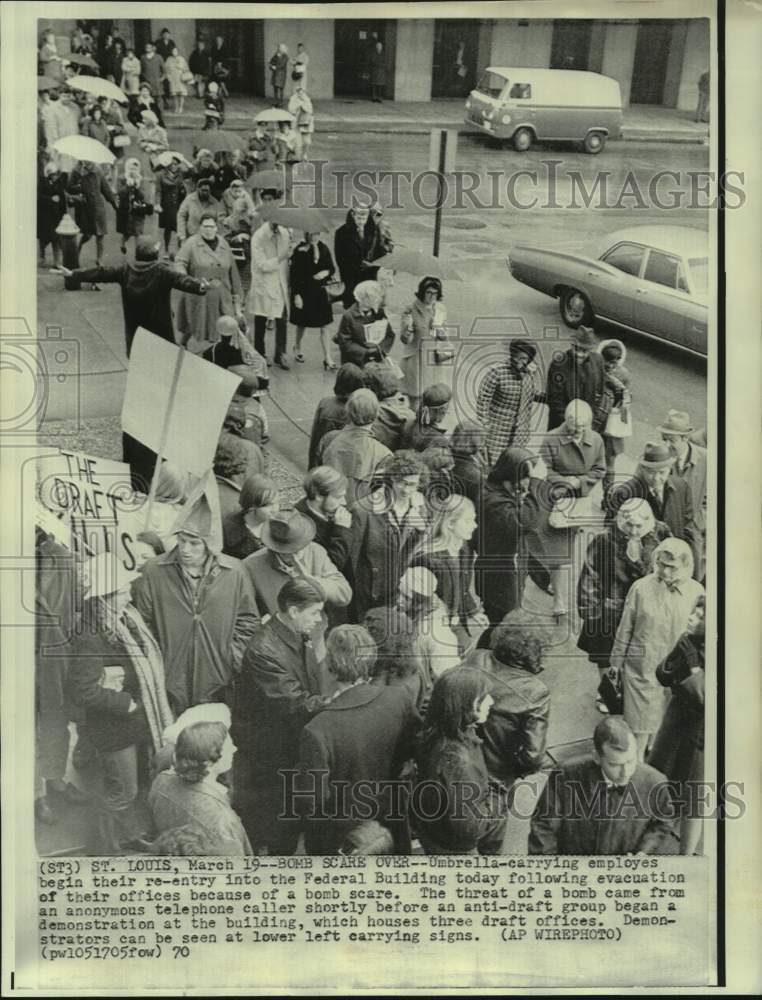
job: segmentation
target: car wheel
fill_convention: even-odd
[[[606,142],[606,136],[598,132],[589,132],[586,136],[583,143],[583,147],[586,153],[591,154],[598,154],[605,148]]]
[[[515,150],[521,152],[528,151],[532,145],[534,137],[532,131],[528,128],[522,127],[515,131],[512,138],[513,145]]]
[[[591,323],[593,316],[592,310],[589,302],[585,295],[576,288],[567,288],[561,294],[559,302],[561,316],[568,327],[574,328]]]

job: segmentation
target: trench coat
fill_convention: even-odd
[[[226,700],[235,673],[239,670],[244,649],[258,623],[255,599],[245,572],[238,561],[223,555],[213,555],[208,571],[194,594],[179,564],[177,549],[157,557],[147,563],[133,595],[135,605],[158,642],[164,658],[167,693],[177,716],[196,703]]]
[[[75,167],[69,176],[67,195],[75,206],[75,220],[81,231],[83,236],[105,236],[107,232],[107,223],[106,202],[110,203],[115,210],[117,206],[117,198],[97,165],[92,172],[84,172],[81,167]]]
[[[263,223],[251,237],[251,286],[247,308],[251,314],[277,319],[283,316],[289,301],[289,266],[288,259],[278,260],[279,255],[287,252],[290,244],[290,236],[287,228],[278,225],[276,234],[269,223]]]
[[[664,775],[648,765],[638,763],[630,780],[619,795],[608,793],[600,766],[591,759],[551,772],[532,817],[529,841],[529,855],[622,855],[642,853],[649,855],[678,854],[678,842],[673,829],[674,812]],[[596,815],[580,815],[581,803],[588,802],[595,803],[597,794],[601,796]]]
[[[437,302],[434,309],[430,310],[416,298],[412,306],[403,313],[401,339],[403,346],[400,362],[404,375],[401,390],[411,397],[420,397],[427,388],[436,383],[444,382],[451,385],[453,366],[436,363],[436,350],[435,339],[442,341],[442,350],[448,350],[443,325],[446,320],[446,314],[441,303]],[[405,332],[406,317],[410,317],[412,332]]]
[[[689,617],[698,597],[704,594],[704,588],[693,579],[684,580],[671,590],[652,573],[633,584],[628,594],[611,653],[611,666],[621,672],[624,697],[624,719],[635,733],[656,733],[662,721],[668,694],[656,678],[656,669],[674,647],[679,637],[686,629]]]
[[[239,272],[228,243],[221,237],[217,237],[217,247],[214,249],[198,234],[191,237],[182,245],[175,258],[175,267],[181,273],[197,278],[216,279],[220,282],[219,286],[209,288],[204,298],[182,293],[178,304],[177,315],[177,328],[188,337],[215,342],[218,338],[215,328],[218,317],[225,315],[232,315],[240,310],[242,290]]]

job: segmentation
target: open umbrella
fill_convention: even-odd
[[[49,76],[44,75],[37,77],[37,86],[38,92],[60,89],[62,85],[61,82]]]
[[[156,161],[160,166],[168,166],[176,157],[185,165],[191,169],[192,165],[184,155],[178,152],[170,150],[166,150],[157,156]]]
[[[290,207],[279,205],[263,206],[259,211],[264,220],[282,225],[292,229],[307,232],[325,232],[332,228],[331,224],[320,210],[315,208],[303,208],[296,206]]]
[[[124,92],[120,88],[110,81],[97,77],[82,75],[70,79],[66,82],[70,88],[81,90],[99,97],[106,97],[121,103],[127,103],[128,99]]]
[[[290,181],[287,177],[285,171],[276,169],[271,169],[256,172],[250,180],[250,187],[253,189],[262,190],[271,189],[283,191],[290,185]]]
[[[255,117],[255,121],[259,123],[281,122],[283,121],[292,122],[296,119],[291,113],[284,109],[279,109],[273,107],[259,112]]]
[[[57,140],[53,145],[53,149],[62,154],[81,161],[86,161],[103,164],[111,164],[115,162],[116,157],[104,144],[94,138],[78,135],[69,135]]]
[[[464,280],[455,266],[423,251],[399,247],[391,252],[373,261],[374,266],[405,272],[421,278],[430,276],[445,279]]]
[[[231,152],[238,149],[246,149],[244,140],[238,134],[225,130],[215,129],[211,129],[203,132],[194,140],[194,148],[207,149],[214,154],[221,152]]]
[[[93,57],[87,54],[69,54],[64,58],[70,63],[90,69],[99,70],[99,66]]]

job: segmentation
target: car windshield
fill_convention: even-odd
[[[503,76],[487,70],[482,76],[475,89],[494,98],[499,98],[508,81]]]
[[[689,267],[693,285],[697,293],[706,293],[708,289],[708,259],[704,257],[702,258],[689,258],[687,262]]]

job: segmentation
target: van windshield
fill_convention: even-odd
[[[496,99],[500,97],[508,81],[502,76],[493,72],[487,71],[483,75],[476,86],[477,91],[487,94]]]

